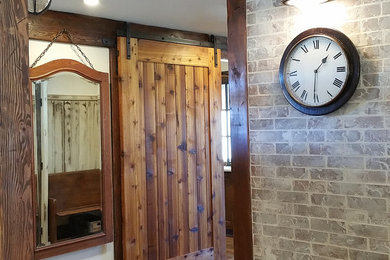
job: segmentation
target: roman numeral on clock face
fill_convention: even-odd
[[[301,49],[306,53],[308,53],[308,47],[307,49],[306,45],[302,45],[304,46],[301,46]]]
[[[314,103],[319,103],[319,99],[318,94],[314,94]]]
[[[329,50],[329,46],[330,47],[332,42],[330,42],[327,47],[326,50],[327,52]]]
[[[345,66],[341,66],[343,67],[337,67],[337,72],[345,72],[346,70]]]
[[[308,92],[305,90],[303,90],[303,91],[300,97],[301,97],[302,100],[306,100],[308,95]]]
[[[334,57],[334,61],[335,60],[341,56],[343,54],[341,52],[337,53]]]
[[[292,84],[292,87],[295,92],[300,88],[300,84],[299,81],[296,81],[296,82]]]
[[[333,83],[333,85],[334,85],[339,88],[341,88],[341,87],[343,83],[343,81],[342,81],[337,78],[336,77]]]
[[[319,40],[318,39],[313,41],[314,47],[314,49],[319,49]]]
[[[294,72],[290,72],[289,75],[292,76],[297,76],[297,71],[292,71]]]

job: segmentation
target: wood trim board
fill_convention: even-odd
[[[33,148],[32,111],[32,101],[29,91],[28,64],[29,64],[28,53],[27,8],[27,0],[4,1],[0,5],[0,37],[1,41],[0,52],[0,168],[0,259],[32,259],[34,250],[33,237],[35,233],[33,225],[34,216],[33,209],[31,172],[33,165]]]
[[[234,192],[233,215],[234,253],[236,259],[245,260],[253,259],[252,222],[251,196],[250,173],[249,133],[248,120],[247,53],[246,5],[246,0],[227,0],[228,18],[228,42],[229,78],[231,110],[232,165],[232,179]]]

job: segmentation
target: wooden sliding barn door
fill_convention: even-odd
[[[119,72],[122,166],[123,250],[125,260],[142,259],[225,259],[225,243],[223,161],[222,159],[220,118],[221,108],[221,83],[220,66],[214,67],[214,49],[143,40],[131,39],[131,60],[127,59],[126,38],[118,38],[119,58]]]

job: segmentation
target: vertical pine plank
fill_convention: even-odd
[[[92,100],[85,102],[86,114],[86,120],[83,124],[85,129],[89,129],[90,130],[85,132],[87,133],[85,138],[86,142],[82,152],[90,153],[87,157],[88,163],[84,169],[96,169],[100,168],[101,155],[100,152],[101,151],[100,146],[101,139],[100,128],[100,115],[99,111],[100,111],[98,102]]]
[[[147,196],[147,212],[148,230],[153,231],[148,233],[148,259],[158,259],[158,240],[159,236],[158,227],[158,209],[157,170],[156,138],[156,96],[154,63],[144,63],[140,62],[138,66],[143,67],[143,75],[140,79],[145,90],[145,100],[144,104],[145,114],[145,125],[146,167],[147,189],[146,198]]]
[[[148,250],[147,227],[147,196],[146,171],[145,132],[145,112],[144,108],[145,96],[145,89],[139,80],[138,89],[135,100],[137,105],[138,113],[134,118],[139,119],[138,127],[135,128],[135,136],[140,138],[136,139],[136,144],[138,156],[134,156],[136,161],[136,167],[138,187],[137,200],[139,204],[138,211],[139,227],[139,231],[141,235],[140,247],[141,251],[142,259],[147,259],[149,254]],[[143,70],[141,65],[139,61],[136,66],[139,68],[138,73],[138,81],[143,75]],[[133,87],[138,85],[130,85]]]
[[[176,108],[177,120],[176,124],[177,132],[177,158],[178,180],[178,203],[179,241],[179,255],[183,255],[189,253],[189,234],[188,232],[189,228],[188,221],[189,217],[188,212],[188,200],[187,161],[186,118],[186,91],[185,70],[185,66],[175,66],[176,84]]]
[[[96,150],[97,152],[94,156],[94,157],[96,161],[93,168],[102,169],[101,148],[102,146],[101,141],[101,137],[102,131],[100,121],[100,99],[96,99],[98,100],[91,102],[91,109],[94,111],[88,116],[92,117],[93,124],[92,128],[94,129],[94,136],[92,140],[90,141],[94,144],[92,149]]]
[[[199,250],[198,238],[199,228],[197,214],[197,189],[196,166],[196,121],[194,89],[194,68],[189,66],[186,69],[186,113],[187,135],[187,163],[188,173],[187,177],[188,181],[188,190],[189,224],[189,241],[190,253]]]
[[[165,65],[163,64],[156,64],[156,76],[155,76],[157,100],[156,105],[157,127],[157,161],[158,169],[157,167],[158,175],[158,218],[159,240],[159,259],[165,259],[169,258],[169,241],[168,218],[168,187],[167,164],[167,137],[166,102],[166,84]]]
[[[80,150],[79,164],[77,168],[80,170],[91,169],[93,158],[93,153],[96,151],[92,150],[87,150],[91,143],[91,139],[93,139],[94,132],[92,131],[95,129],[91,129],[91,134],[88,134],[88,127],[87,114],[88,116],[87,102],[85,101],[80,101],[79,106],[79,132],[80,137],[79,142],[79,152]]]
[[[213,221],[212,212],[212,207],[211,184],[211,173],[210,164],[211,166],[210,159],[211,161],[210,154],[210,147],[209,143],[210,133],[210,129],[209,98],[209,68],[203,68],[204,86],[204,97],[203,95],[204,101],[204,121],[205,129],[204,127],[205,143],[205,147],[206,159],[205,163],[206,177],[205,179],[206,183],[206,199],[207,221],[207,231],[208,229],[207,235],[208,239],[207,240],[207,247],[213,247],[213,226],[212,219]]]
[[[224,181],[223,160],[221,147],[221,111],[222,107],[221,98],[221,70],[220,66],[216,67],[214,65],[214,51],[210,48],[209,53],[210,59],[209,72],[210,118],[210,148],[212,177],[212,193],[213,215],[213,236],[215,259],[226,259],[226,247],[225,242],[226,238],[225,221]],[[220,50],[218,50],[217,60],[220,61]]]
[[[72,126],[71,121],[72,115],[72,111],[71,113],[72,107],[72,103],[69,101],[65,101],[64,104],[64,123],[65,129],[64,127],[65,134],[64,141],[64,170],[67,171],[72,171],[71,163],[72,159],[71,150],[72,136],[71,138]]]
[[[49,135],[49,154],[52,156],[49,161],[49,173],[55,173],[64,172],[64,152],[63,154],[64,146],[64,129],[65,131],[64,124],[64,101],[49,101],[48,104],[49,129],[48,133]]]
[[[48,217],[49,213],[48,211],[49,189],[49,157],[50,159],[49,150],[49,134],[48,103],[48,88],[47,81],[43,81],[41,85],[41,100],[42,100],[40,117],[41,131],[40,147],[42,168],[41,167],[40,186],[40,192],[39,196],[40,202],[40,211],[41,239],[41,243],[46,244],[49,240],[49,230]]]
[[[126,55],[126,38],[118,37],[118,44],[119,51],[118,64],[119,85],[120,101],[120,129],[122,157],[122,196],[123,238],[123,255],[124,259],[146,259],[147,255],[147,227],[144,210],[146,209],[145,201],[142,197],[145,191],[144,183],[141,178],[145,176],[144,167],[144,154],[143,111],[143,104],[144,100],[143,93],[143,87],[139,83],[139,77],[137,63],[137,59],[138,47],[136,39],[131,39],[132,60],[127,60]]]
[[[178,214],[177,181],[177,160],[176,137],[177,132],[176,127],[176,103],[175,101],[176,91],[175,70],[174,65],[166,65],[166,106],[167,128],[167,159],[168,167],[167,171],[168,177],[168,212],[169,234],[169,256],[174,257],[178,255],[178,239],[179,235],[178,230]]]
[[[69,121],[70,119],[70,139],[65,140],[69,140],[69,144],[68,144],[70,148],[67,155],[70,159],[69,162],[69,166],[73,171],[78,170],[78,167],[80,163],[80,145],[79,147],[80,141],[80,112],[79,114],[80,108],[80,102],[78,101],[71,101],[70,116]]]
[[[196,169],[197,191],[197,211],[199,227],[199,248],[207,248],[207,218],[206,201],[207,197],[206,182],[206,168],[205,138],[204,131],[205,127],[204,96],[204,82],[203,67],[195,67],[194,72],[195,72],[194,79],[195,106],[196,128]]]

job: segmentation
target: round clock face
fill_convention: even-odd
[[[348,61],[345,53],[338,43],[326,36],[313,36],[305,39],[295,46],[287,57],[284,71],[284,75],[286,87],[291,96],[298,102],[307,106],[321,106],[326,104],[337,98],[345,86],[349,69]]]
[[[348,37],[338,31],[326,28],[314,28],[306,31],[297,36],[289,45],[286,49],[282,58],[279,72],[279,76],[283,93],[290,104],[303,113],[314,115],[320,115],[332,112],[346,103],[353,94],[359,81],[360,75],[360,61],[358,53],[355,47]]]

